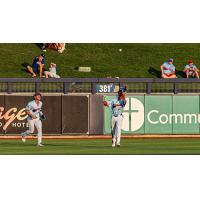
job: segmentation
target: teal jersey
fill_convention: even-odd
[[[164,74],[168,74],[174,72],[175,72],[175,66],[172,64],[168,64],[170,63],[167,62],[163,63],[162,67],[163,65],[163,70]]]
[[[198,68],[194,65],[191,66],[191,68],[189,64],[188,63],[185,67],[185,69],[189,69],[190,71],[194,71],[194,70]]]
[[[123,110],[125,106],[126,102],[127,101],[122,100],[118,100],[118,98],[116,98],[112,99],[112,100],[108,102],[108,104],[112,111],[112,115],[116,117],[117,117],[123,113]],[[118,104],[118,106],[115,106],[115,104]]]

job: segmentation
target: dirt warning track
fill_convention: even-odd
[[[160,135],[153,134],[149,135],[122,135],[122,140],[123,138],[128,139],[158,139],[179,138],[185,139],[188,138],[195,138],[200,139],[200,135],[169,135],[171,134],[165,135]],[[111,136],[109,135],[58,135],[46,135],[42,137],[44,138],[42,139],[111,139]],[[21,139],[21,136],[11,135],[1,135],[0,138],[1,140],[6,139]],[[27,139],[34,139],[38,136],[27,136]]]

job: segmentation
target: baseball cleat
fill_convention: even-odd
[[[120,147],[120,144],[115,145],[118,147]]]
[[[21,133],[21,138],[22,142],[24,142],[25,144],[26,140],[26,135],[23,131],[23,133]]]
[[[25,144],[26,140],[25,136],[22,136],[21,140],[22,138],[22,142],[24,142]]]
[[[112,140],[112,147],[115,147],[116,145],[116,144],[115,140]]]
[[[38,147],[42,147],[45,146],[41,143],[37,144]]]

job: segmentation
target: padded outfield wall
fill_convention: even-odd
[[[186,95],[127,95],[127,103],[124,110],[123,116],[124,116],[123,120],[122,133],[125,134],[200,134],[200,95]],[[105,108],[104,115],[104,129],[106,134],[110,133],[110,122],[111,116],[109,108]],[[115,96],[106,96],[105,99],[108,100],[112,99]]]
[[[137,95],[129,94],[127,97],[127,103],[124,110],[123,117],[124,115],[123,121],[122,134],[200,134],[200,96],[198,95],[149,95]],[[85,135],[89,134],[94,135],[110,134],[111,130],[110,126],[111,116],[111,109],[103,106],[103,100],[109,100],[115,97],[114,95],[106,94],[98,94],[94,95],[90,94],[69,94],[43,94],[43,112],[47,118],[43,123],[43,133],[47,135],[64,135],[68,134]],[[24,111],[27,102],[32,101],[32,94],[26,94],[6,94],[0,95],[0,134],[3,135],[18,134],[27,129],[27,116]]]

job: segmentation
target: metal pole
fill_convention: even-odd
[[[37,82],[35,84],[35,91],[36,93],[40,92],[40,84],[41,83]]]
[[[178,94],[179,90],[178,92],[178,82],[174,82],[174,94]]]
[[[69,90],[68,86],[69,86],[67,82],[63,82],[63,93],[66,94],[68,93],[68,88]]]
[[[8,82],[7,85],[7,92],[8,94],[12,94],[12,82]]]
[[[146,92],[147,94],[151,94],[152,87],[152,83],[151,82],[147,82],[146,85]]]
[[[91,90],[92,94],[96,94],[96,83],[94,82],[93,81],[91,86],[92,88],[92,92]]]

